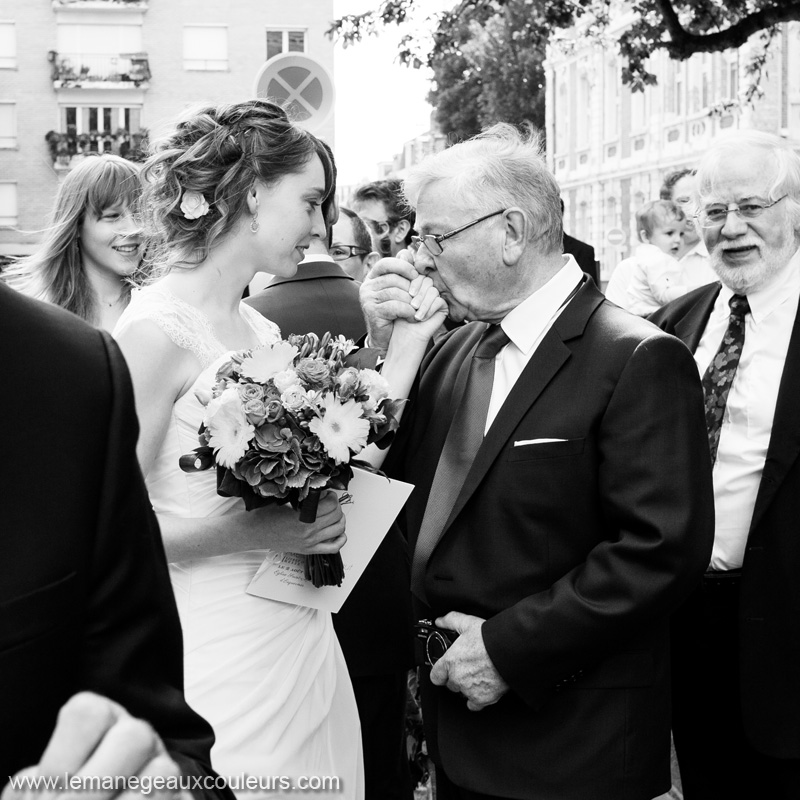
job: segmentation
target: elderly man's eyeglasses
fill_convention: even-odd
[[[329,250],[329,254],[334,261],[342,261],[355,256],[366,256],[370,251],[354,245],[347,245],[335,244]]]
[[[483,216],[453,230],[440,235],[429,234],[412,237],[411,248],[416,252],[421,244],[428,250],[430,254],[436,256],[441,255],[443,251],[442,242],[471,227],[487,219],[504,213],[506,209],[502,209]]]
[[[764,212],[784,199],[789,195],[785,195],[770,203],[752,202],[737,204],[733,203],[726,205],[713,205],[703,209],[694,217],[702,228],[711,228],[723,226],[727,220],[728,214],[735,213],[740,219],[756,219]]]

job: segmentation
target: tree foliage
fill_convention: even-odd
[[[740,47],[757,33],[763,46],[755,51],[750,67],[753,85],[757,86],[765,60],[764,55],[780,23],[800,19],[800,0],[642,0],[465,0],[459,0],[449,11],[428,17],[428,24],[435,26],[434,46],[420,45],[419,39],[411,33],[403,37],[398,55],[401,62],[418,66],[425,62],[433,68],[441,50],[439,43],[458,36],[461,26],[472,21],[485,26],[489,19],[501,19],[510,6],[524,6],[530,14],[531,26],[537,28],[540,40],[574,27],[586,37],[599,38],[605,36],[610,23],[628,10],[633,22],[619,35],[618,46],[624,63],[623,80],[635,90],[656,82],[656,76],[648,70],[648,58],[658,50],[664,50],[674,59],[683,60],[698,52],[715,52]],[[376,32],[384,25],[403,23],[424,12],[424,0],[383,0],[377,10],[343,17],[334,22],[329,32],[348,45]]]
[[[498,13],[486,8],[477,10],[473,15],[454,19],[448,31],[440,29],[435,32],[429,62],[435,76],[428,101],[435,107],[440,130],[454,140],[468,138],[481,130],[484,126],[501,121],[519,124],[528,121],[541,128],[544,124],[543,60],[545,53],[545,42],[525,0],[510,0]]]

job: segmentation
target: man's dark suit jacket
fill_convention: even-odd
[[[26,298],[0,283],[0,369],[4,376],[0,402],[3,456],[0,462],[0,786],[21,768],[37,764],[52,733],[60,707],[77,691],[103,694],[152,724],[187,775],[214,775],[208,764],[213,731],[187,704],[183,696],[182,636],[159,531],[136,459],[138,427],[129,375],[121,354],[111,338],[63,310]]]
[[[782,376],[768,450],[751,522],[742,570],[739,613],[741,702],[746,737],[758,751],[776,758],[800,758],[800,578],[800,416],[798,405],[800,394],[800,312],[794,325]],[[714,283],[695,290],[661,308],[650,317],[654,323],[683,340],[692,352],[696,350],[720,290],[720,283]]]
[[[575,259],[583,271],[592,277],[595,285],[599,287],[598,265],[595,256],[595,251],[592,246],[565,233],[563,235],[563,249],[564,253],[571,254]]]
[[[351,676],[390,674],[408,668],[413,660],[410,635],[409,557],[406,544],[398,528],[393,526],[338,614],[333,616],[334,624]],[[358,284],[333,262],[321,261],[301,264],[296,275],[290,278],[276,278],[260,293],[245,300],[263,315],[277,324],[283,335],[313,331],[320,336],[328,331],[357,340],[366,334],[366,325],[360,309]]]
[[[542,340],[487,433],[439,541],[426,565],[424,587],[433,617],[454,610],[486,618],[482,631],[488,654],[511,690],[494,705],[472,713],[461,695],[428,684],[422,699],[429,745],[454,783],[491,796],[544,800],[640,800],[668,791],[670,750],[668,616],[694,586],[708,563],[713,537],[713,497],[700,382],[691,355],[679,341],[608,303],[590,280],[585,281]],[[486,325],[472,322],[438,341],[423,363],[418,386],[384,468],[390,474],[413,479],[416,487],[404,510],[412,545],[416,539],[441,450],[458,401],[455,388]]]
[[[293,277],[274,277],[265,290],[244,300],[250,305],[279,326],[283,337],[293,333],[301,334],[312,331],[320,335],[327,331],[357,340],[364,335],[366,328],[359,302],[359,284],[349,276],[333,261],[321,260],[302,263]]]

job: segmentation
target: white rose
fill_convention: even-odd
[[[193,220],[206,215],[209,210],[209,205],[206,199],[201,193],[193,191],[185,191],[182,198],[180,209],[186,219]]]

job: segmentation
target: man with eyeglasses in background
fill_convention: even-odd
[[[543,159],[538,138],[503,123],[422,161],[408,172],[404,189],[416,209],[420,240],[415,255],[379,260],[360,290],[373,348],[388,348],[383,371],[399,384],[395,365],[403,358],[408,373],[424,358],[396,438],[382,467],[387,474],[416,484],[402,515],[413,554],[411,577],[419,634],[430,669],[421,666],[422,702],[428,748],[435,762],[437,800],[621,800],[648,800],[670,789],[670,750],[668,618],[701,576],[710,555],[713,521],[710,465],[706,454],[701,387],[691,355],[678,340],[608,302],[571,256],[563,255],[560,189]],[[431,283],[454,320],[468,320],[425,350],[445,312],[440,307],[428,318]]]
[[[415,212],[406,202],[403,193],[402,181],[395,179],[384,179],[365,184],[356,190],[351,201],[353,208],[364,221],[369,229],[373,242],[373,249],[382,256],[395,256],[409,245],[414,234]]]
[[[373,250],[370,234],[364,221],[353,211],[341,205],[338,219],[332,228],[331,240],[328,252],[331,257],[350,277],[359,282],[363,281],[370,269],[380,257],[378,253]]]
[[[703,157],[696,176],[696,218],[719,282],[697,289],[656,311],[649,319],[684,341],[692,352],[703,381],[716,510],[715,537],[711,560],[699,586],[673,618],[673,729],[685,800],[712,800],[735,797],[780,800],[800,797],[800,420],[797,403],[800,396],[800,158],[787,141],[763,132],[741,131],[716,140]]]

